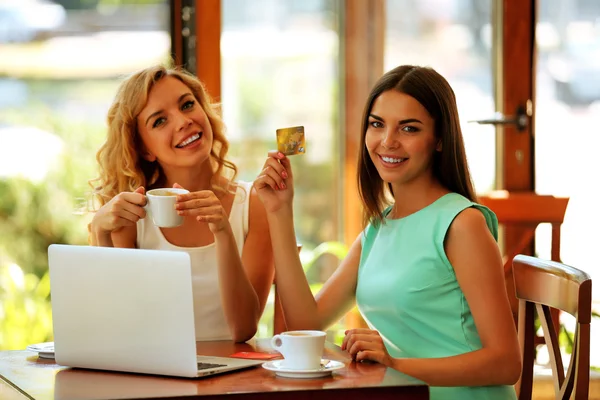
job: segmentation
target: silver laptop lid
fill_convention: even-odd
[[[195,377],[197,372],[190,259],[188,254],[184,252],[61,245],[51,245],[48,249],[56,363],[61,365],[88,368],[167,375]]]

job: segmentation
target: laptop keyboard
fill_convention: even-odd
[[[223,367],[228,366],[225,364],[216,364],[210,363],[198,362],[197,364],[198,370],[203,370],[212,368]]]

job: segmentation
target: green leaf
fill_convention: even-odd
[[[331,254],[335,256],[340,260],[344,259],[348,253],[349,249],[346,245],[340,242],[334,241],[328,241],[318,245],[316,248],[311,251],[307,252],[309,256],[303,261],[303,268],[305,273],[309,271],[316,261],[322,256],[326,254]]]
[[[46,299],[50,294],[50,282],[49,273],[45,273],[41,279],[40,279],[38,284],[36,288],[35,289],[35,296],[41,299]]]

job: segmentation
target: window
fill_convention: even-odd
[[[47,246],[51,243],[87,244],[86,217],[72,211],[85,208],[89,189],[88,180],[96,177],[96,152],[106,136],[106,114],[122,76],[149,65],[165,61],[170,51],[169,24],[169,2],[162,0],[106,2],[102,1],[63,1],[45,2],[32,0],[0,2],[0,147],[0,349],[23,349],[28,344],[51,340],[52,328],[50,315]]]
[[[223,24],[221,42],[222,66],[222,107],[228,137],[232,144],[230,153],[240,170],[240,180],[253,181],[262,168],[268,150],[276,148],[276,129],[301,125],[305,126],[306,154],[291,157],[295,174],[295,222],[298,241],[302,243],[304,256],[321,243],[338,240],[341,236],[339,216],[341,212],[339,155],[340,149],[339,118],[340,88],[339,59],[338,2],[321,0],[301,1],[260,0],[249,2],[242,0],[222,0]],[[324,257],[307,272],[310,283],[322,282],[338,264],[337,260]],[[269,327],[263,324],[259,335],[270,334]],[[269,308],[262,319],[267,322],[273,317]]]
[[[455,92],[470,170],[478,193],[483,193],[495,189],[496,154],[495,132],[493,127],[477,125],[468,121],[486,118],[492,115],[495,110],[494,102],[491,48],[491,0],[428,0],[424,1],[398,0],[386,0],[386,24],[384,66],[385,72],[401,64],[412,64],[432,67],[447,79]]]

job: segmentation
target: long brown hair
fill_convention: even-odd
[[[408,65],[404,65],[395,68],[384,74],[375,84],[369,95],[363,113],[359,156],[358,161],[358,183],[359,193],[364,207],[363,216],[365,225],[369,223],[379,224],[384,222],[383,210],[390,204],[388,198],[391,193],[391,184],[386,187],[371,159],[365,144],[365,138],[368,126],[368,121],[374,102],[384,91],[395,90],[413,97],[425,108],[434,120],[436,138],[441,141],[442,151],[436,151],[433,158],[433,175],[447,189],[462,195],[472,201],[477,201],[466,158],[466,154],[458,114],[455,95],[451,87],[444,77],[431,68]]]
[[[230,147],[224,133],[225,129],[223,121],[219,115],[218,108],[199,79],[185,70],[160,66],[154,66],[134,73],[120,84],[117,93],[108,113],[108,138],[98,152],[96,157],[100,167],[100,176],[90,182],[101,207],[120,192],[134,190],[141,185],[149,189],[156,185],[161,185],[165,179],[163,171],[158,162],[150,162],[141,157],[142,142],[137,129],[137,118],[147,102],[150,91],[157,82],[167,76],[174,77],[188,86],[206,114],[213,130],[213,143],[210,155],[213,177],[211,181],[211,189],[219,191],[229,190],[232,188],[219,186],[219,177],[225,175],[224,167],[230,171],[229,181],[231,185],[237,174],[237,167],[225,158]],[[97,185],[92,184],[99,181]]]

